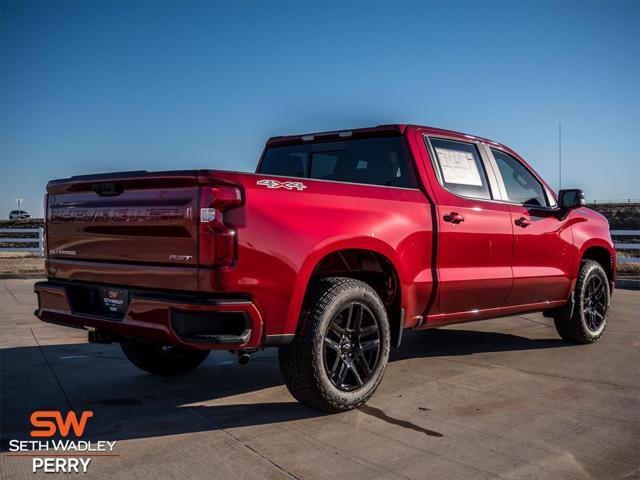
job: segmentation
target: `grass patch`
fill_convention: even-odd
[[[7,274],[14,274],[18,275],[23,274],[41,274],[44,278],[44,258],[32,253],[16,252],[0,252],[0,273]]]

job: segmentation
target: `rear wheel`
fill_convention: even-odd
[[[343,411],[358,407],[368,400],[375,391],[381,381],[388,359],[390,347],[390,331],[386,310],[376,292],[367,284],[353,279],[335,277],[322,279],[312,288],[301,317],[297,334],[293,342],[280,348],[279,354],[280,366],[286,385],[293,396],[300,401],[313,407],[332,412]]]
[[[554,317],[554,323],[559,334],[564,340],[574,343],[586,344],[595,342],[601,337],[606,327],[608,318],[610,295],[608,277],[600,264],[592,260],[587,260],[582,262],[574,293],[575,303],[571,317],[567,310]]]
[[[167,376],[181,375],[190,372],[200,365],[206,358],[209,354],[209,350],[202,350],[160,345],[146,342],[128,340],[121,342],[121,347],[127,359],[137,367],[152,374]]]

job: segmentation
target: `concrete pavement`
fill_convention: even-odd
[[[239,366],[228,352],[215,352],[193,374],[176,378],[158,378],[141,372],[127,362],[117,345],[88,345],[84,332],[41,323],[32,314],[35,304],[31,280],[0,280],[1,439],[0,474],[1,479],[38,478],[31,473],[31,459],[7,456],[9,439],[29,439],[29,416],[33,410],[93,410],[86,432],[87,439],[116,441],[115,457],[92,457],[88,478],[169,478],[378,479],[520,478],[613,479],[638,477],[640,461],[640,292],[619,290],[614,293],[610,322],[603,338],[596,345],[576,346],[561,342],[549,320],[537,314],[512,317],[423,332],[406,332],[401,349],[394,352],[380,389],[365,408],[339,415],[326,415],[296,403],[282,384],[275,349],[258,352],[248,366]]]

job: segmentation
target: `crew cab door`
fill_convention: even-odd
[[[438,292],[437,310],[432,309],[430,314],[447,314],[478,311],[502,306],[509,294],[513,281],[511,266],[513,231],[509,205],[493,201],[493,192],[497,191],[494,172],[489,171],[483,145],[446,137],[424,137],[437,179],[437,184],[433,185],[437,214],[437,245],[436,264],[438,280]]]
[[[556,207],[555,201],[550,193],[532,171],[516,157],[493,147],[490,151],[497,173],[497,178],[504,201],[508,202],[514,231],[514,241],[512,265],[514,278],[513,288],[505,304],[506,306],[521,305],[550,301],[567,300],[570,291],[572,264],[572,234]]]

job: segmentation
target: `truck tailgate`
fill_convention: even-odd
[[[159,173],[135,172],[78,177],[50,182],[47,187],[48,196],[47,211],[47,240],[48,256],[50,260],[63,259],[71,261],[81,261],[156,266],[173,266],[192,267],[196,277],[198,238],[197,215],[199,190],[197,171],[180,171]]]

